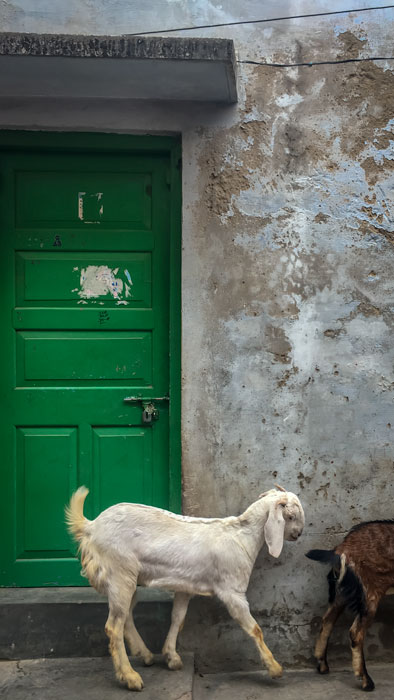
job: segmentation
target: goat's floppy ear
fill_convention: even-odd
[[[283,508],[287,503],[287,498],[282,498],[271,505],[268,517],[264,527],[264,534],[270,555],[276,558],[280,556],[283,546],[285,523],[283,515]]]

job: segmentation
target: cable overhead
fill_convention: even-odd
[[[351,63],[359,62],[382,61],[387,61],[394,60],[394,56],[392,57],[375,57],[355,58],[332,60],[291,63],[274,63],[251,60],[237,60],[237,63],[278,68],[301,67],[310,67],[318,65],[333,65]]]
[[[298,15],[251,20],[243,20],[203,25],[198,25],[164,29],[156,30],[147,30],[143,32],[135,32],[127,35],[130,36],[144,36],[148,34],[160,34],[184,31],[192,31],[198,29],[206,29],[242,25],[269,23],[288,20],[327,16],[334,15],[364,12],[385,9],[393,9],[394,5],[387,5],[363,8],[357,8],[344,10],[330,11],[318,13],[311,13]]]

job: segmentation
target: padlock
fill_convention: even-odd
[[[154,421],[159,420],[159,411],[152,402],[143,402],[142,420],[144,424],[150,424]]]
[[[147,404],[143,409],[142,414],[142,420],[144,424],[149,424],[152,422],[153,416],[153,412],[154,410],[152,405],[151,404]]]

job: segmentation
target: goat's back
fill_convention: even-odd
[[[394,521],[374,521],[362,523],[351,529],[342,542],[335,548],[335,552],[340,555],[345,553],[347,560],[363,562],[366,568],[372,568],[376,571],[387,572],[394,569]]]
[[[388,588],[394,585],[394,521],[370,521],[356,526],[347,534],[342,543],[335,548],[335,552],[340,555],[345,555],[347,565],[350,566],[362,583],[365,590],[375,591],[378,595],[384,595]]]
[[[201,550],[201,554],[208,556],[210,551],[214,550],[216,543],[223,545],[238,520],[237,518],[213,519],[196,518],[174,514],[159,508],[137,504],[122,503],[113,506],[102,512],[95,520],[91,522],[89,530],[92,543],[102,551],[116,549],[119,553],[123,552],[127,557],[132,550],[142,560],[149,557],[158,561],[162,559],[167,565],[170,556],[183,557],[186,562],[190,555],[197,555],[197,550]]]

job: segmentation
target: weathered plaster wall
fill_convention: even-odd
[[[285,68],[239,65],[239,105],[225,108],[96,101],[10,102],[0,108],[0,124],[11,127],[131,131],[182,131],[184,155],[183,267],[183,445],[184,509],[188,514],[223,515],[239,512],[275,481],[300,494],[308,517],[304,537],[296,544],[287,544],[279,562],[261,553],[249,589],[251,606],[266,633],[266,641],[281,660],[292,663],[309,661],[319,619],[326,602],[325,571],[302,556],[310,546],[332,546],[352,525],[364,519],[394,517],[392,476],[394,465],[393,432],[394,192],[394,61]],[[4,31],[122,33],[155,28],[344,8],[344,2],[260,2],[154,1],[141,10],[137,1],[82,0],[60,3],[38,0],[32,13],[28,1],[0,2]],[[290,62],[392,55],[393,11],[376,12],[194,32],[195,36],[222,36],[235,39],[239,59]],[[197,649],[201,669],[256,666],[256,652],[217,603],[194,601],[182,640],[183,646]],[[368,657],[390,657],[393,649],[392,608],[387,600],[368,638]],[[344,632],[331,649],[341,652],[348,642]]]

